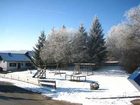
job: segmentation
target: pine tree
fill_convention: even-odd
[[[100,23],[98,18],[96,16],[91,27],[89,35],[89,45],[88,43],[89,49],[89,61],[97,64],[103,63],[101,62],[104,61],[106,57],[106,52],[105,41],[103,37],[104,36],[103,31],[103,30]]]
[[[81,35],[83,39],[83,43],[86,44],[87,42],[87,32],[86,32],[84,27],[82,23],[79,28],[79,32]]]
[[[43,64],[44,66],[43,60],[42,60],[40,55],[41,51],[42,47],[43,48],[45,40],[46,40],[45,32],[43,31],[42,30],[41,34],[38,39],[38,42],[34,48],[34,52],[33,50],[34,53],[33,60],[37,67],[43,68]]]
[[[72,47],[73,51],[72,52],[73,62],[79,63],[82,62],[87,62],[87,32],[85,30],[84,26],[81,24],[79,28],[78,33],[77,31],[73,40],[73,49]]]
[[[88,48],[87,43],[87,36],[88,38],[87,33],[82,23],[79,28],[79,33],[81,37],[81,47],[82,57],[81,62],[87,62],[88,55],[87,52]]]

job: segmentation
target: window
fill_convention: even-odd
[[[27,65],[28,67],[33,65],[30,63],[26,63],[26,67]]]
[[[10,63],[9,66],[12,67],[16,67],[16,63]]]
[[[2,60],[2,57],[0,55],[0,60]]]

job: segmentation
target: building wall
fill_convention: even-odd
[[[12,70],[10,71],[17,70],[17,62],[7,62],[7,70]],[[12,64],[11,63],[16,65],[14,66],[9,66]]]
[[[23,70],[30,69],[32,67],[30,66],[29,66],[26,64],[31,62],[8,62],[7,65],[7,70],[15,71],[16,70]]]
[[[7,62],[3,60],[1,60],[0,63],[0,67],[3,68],[4,71],[8,70],[7,69]]]

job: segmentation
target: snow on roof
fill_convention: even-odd
[[[30,60],[25,54],[13,53],[0,53],[1,58],[6,61],[30,61]]]

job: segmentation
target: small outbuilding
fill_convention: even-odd
[[[11,71],[22,70],[26,69],[24,70],[28,69],[30,69],[34,66],[33,65],[29,57],[26,56],[26,54],[16,53],[0,53],[0,68],[4,71]]]

